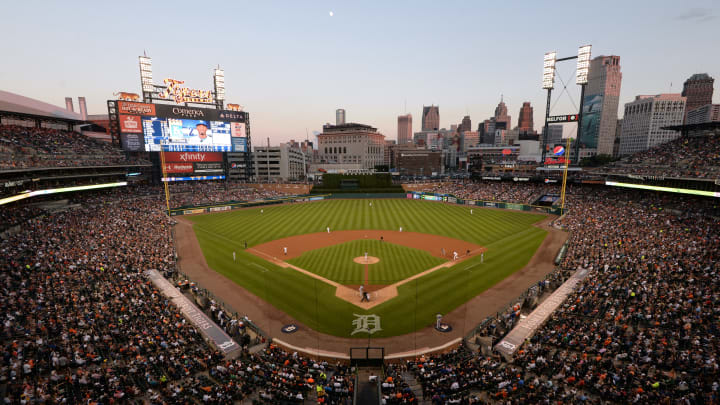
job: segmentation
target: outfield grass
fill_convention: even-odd
[[[381,317],[382,329],[372,337],[385,337],[409,333],[434,323],[435,314],[449,312],[526,265],[545,237],[546,231],[531,225],[545,217],[540,214],[477,208],[470,215],[470,207],[422,201],[388,199],[384,200],[338,200],[247,209],[189,217],[195,223],[194,229],[209,266],[310,327],[332,335],[348,337],[353,329],[353,314],[375,314]],[[435,234],[465,240],[487,247],[482,265],[478,255],[447,269],[442,269],[400,287],[399,296],[367,311],[335,297],[333,287],[296,271],[278,267],[244,251],[244,242],[251,246],[284,237],[324,231],[327,225],[334,230],[378,229],[397,230],[401,225],[405,231]],[[237,251],[237,262],[232,261],[232,251]],[[354,337],[368,337],[357,333]],[[241,313],[243,308],[234,308]]]
[[[369,284],[391,284],[441,264],[447,260],[435,257],[424,251],[377,240],[357,240],[324,248],[316,249],[305,253],[298,257],[287,261],[297,266],[344,285],[364,284],[365,265],[353,262],[354,258],[364,256],[364,252],[368,252],[369,256],[377,257],[381,260],[375,264],[368,265]]]

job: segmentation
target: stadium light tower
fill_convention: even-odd
[[[584,105],[584,99],[586,86],[588,83],[588,78],[591,55],[591,45],[586,45],[579,47],[578,52],[576,74],[576,84],[581,86],[581,91],[580,104],[578,118],[577,134],[575,144],[575,163],[579,164],[580,160],[579,155],[579,149],[582,132],[582,117]]]
[[[550,112],[551,94],[554,87],[556,57],[557,53],[555,51],[544,54],[544,63],[542,84],[542,88],[547,90],[547,96],[544,132],[542,148],[542,162],[544,163],[546,155],[548,131],[548,117]]]
[[[225,91],[224,72],[218,65],[218,68],[214,70],[214,77],[215,103],[218,109],[223,109],[223,105],[225,98]]]
[[[152,77],[152,59],[145,54],[139,57],[139,61],[141,82],[141,86],[143,97],[143,102],[150,102],[152,99],[152,95],[154,91],[154,87]]]

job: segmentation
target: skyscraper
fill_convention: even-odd
[[[673,140],[680,136],[677,131],[663,129],[664,127],[682,124],[685,113],[686,98],[678,94],[661,94],[657,95],[640,95],[632,102],[625,104],[619,150],[619,155],[627,155],[644,151],[653,147]]]
[[[713,87],[714,79],[706,73],[699,73],[693,75],[685,81],[681,95],[685,97],[687,101],[686,104],[684,122],[686,122],[689,111],[712,103]]]
[[[337,109],[336,112],[336,125],[344,125],[346,122],[346,113],[344,109]]]
[[[496,124],[504,122],[506,130],[511,128],[511,117],[507,113],[507,107],[504,102],[501,96],[501,100],[497,107],[496,107],[494,116]]]
[[[439,106],[423,106],[422,122],[421,129],[423,131],[428,131],[437,130],[440,128],[439,121]]]
[[[529,102],[524,102],[521,108],[519,113],[518,124],[518,129],[522,132],[530,132],[534,131],[533,116],[533,108]]]
[[[412,114],[407,114],[398,116],[398,124],[397,141],[398,145],[406,145],[412,143],[413,139],[412,124]]]
[[[582,124],[580,139],[580,157],[601,154],[612,155],[617,123],[617,115],[622,77],[619,61],[619,56],[613,55],[609,56],[598,56],[591,61],[589,69],[588,80],[583,103]]]
[[[471,121],[471,120],[470,116],[464,116],[461,123],[458,128],[458,132],[461,133],[472,130]]]

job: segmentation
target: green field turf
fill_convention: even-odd
[[[353,314],[375,314],[381,317],[382,330],[371,336],[382,337],[406,334],[434,323],[435,314],[449,312],[526,265],[545,237],[546,231],[531,225],[545,218],[542,214],[488,209],[473,207],[474,214],[470,215],[470,207],[433,202],[396,199],[380,200],[334,200],[246,209],[189,217],[209,266],[301,322],[321,332],[346,337],[353,331]],[[402,225],[404,231],[435,234],[469,241],[486,247],[484,264],[478,255],[449,268],[439,270],[399,287],[399,296],[367,312],[334,296],[334,287],[293,270],[281,268],[243,251],[244,241],[250,246],[289,236],[325,231],[326,225],[335,230],[379,229],[396,230]],[[272,325],[269,320],[267,326],[260,323],[260,327],[276,330],[283,325]],[[232,251],[237,251],[237,262],[232,261]],[[366,333],[352,336],[368,338]],[[241,313],[243,308],[234,308]]]
[[[365,265],[353,262],[354,258],[364,256],[364,252],[368,252],[369,256],[377,257],[381,260],[375,264],[368,265],[369,284],[392,284],[445,262],[446,260],[433,256],[424,251],[377,240],[357,240],[307,252],[298,257],[287,261],[299,267],[344,285],[364,284]]]

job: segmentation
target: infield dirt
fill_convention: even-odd
[[[317,349],[347,355],[350,348],[369,343],[367,338],[363,339],[344,338],[316,332],[224,276],[209,268],[190,221],[181,217],[173,217],[179,222],[175,228],[175,240],[181,271],[201,287],[207,289],[237,312],[246,315],[273,337],[281,338],[293,346],[313,351]],[[409,334],[393,337],[372,339],[372,346],[384,347],[387,354],[437,347],[455,339],[465,337],[478,324],[486,318],[503,309],[512,299],[521,295],[528,288],[554,269],[554,258],[560,247],[568,239],[568,234],[550,226],[550,222],[557,217],[550,216],[533,226],[548,230],[548,234],[527,265],[495,285],[444,316],[443,321],[454,326],[451,333],[440,333],[430,326]],[[290,335],[280,333],[280,329],[286,324],[294,324],[300,327],[299,331]],[[429,252],[436,249],[438,257],[442,257],[437,247],[429,246]],[[388,230],[384,235],[390,235]],[[393,243],[399,242],[387,240]]]

